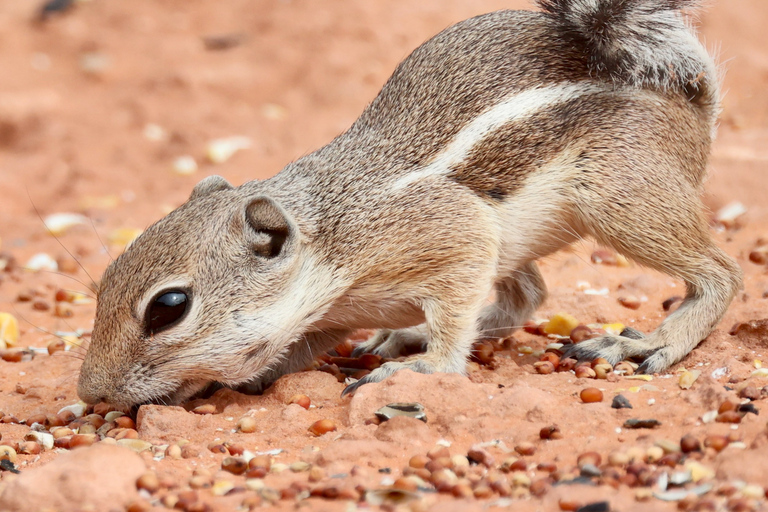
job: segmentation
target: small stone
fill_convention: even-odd
[[[660,421],[653,419],[629,419],[623,424],[624,428],[633,429],[652,429],[657,427],[661,425]]]
[[[610,512],[610,503],[606,501],[600,502],[594,502],[583,506],[576,510],[576,512]]]
[[[620,409],[627,408],[632,409],[633,407],[628,399],[622,395],[620,394],[613,397],[611,407],[615,409]]]
[[[587,478],[596,478],[601,476],[602,474],[601,470],[594,464],[583,464],[580,468],[580,476]]]
[[[404,416],[418,419],[426,423],[428,421],[422,404],[413,402],[415,403],[391,403],[377,410],[375,414],[380,420],[385,421],[397,416]]]
[[[752,401],[759,400],[761,397],[761,393],[759,389],[754,386],[747,386],[740,390],[738,396]]]

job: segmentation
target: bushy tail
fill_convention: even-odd
[[[629,85],[681,90],[715,107],[718,101],[718,77],[714,62],[687,23],[683,13],[699,6],[700,0],[536,0],[540,7],[552,17],[558,25],[562,36],[571,44],[584,49],[593,75]]]

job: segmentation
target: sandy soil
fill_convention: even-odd
[[[768,226],[765,178],[768,161],[768,40],[764,30],[768,7],[762,0],[719,1],[700,19],[707,44],[718,47],[726,69],[724,109],[705,199],[712,212],[738,200],[747,210],[729,230],[712,223],[716,238],[745,269],[745,287],[716,331],[679,366],[702,372],[690,390],[680,389],[678,368],[645,382],[614,374],[605,380],[577,379],[571,371],[539,376],[532,365],[552,340],[522,331],[498,349],[490,365],[472,364],[470,376],[400,374],[383,383],[363,387],[354,398],[339,398],[344,385],[331,374],[315,371],[284,377],[262,396],[245,396],[226,390],[186,408],[213,404],[214,414],[195,414],[182,408],[144,407],[130,433],[153,445],[139,455],[110,447],[44,450],[39,454],[18,454],[15,463],[22,475],[0,471],[0,504],[11,510],[160,510],[165,504],[188,510],[232,510],[260,503],[280,509],[339,510],[373,507],[378,496],[387,510],[576,509],[576,505],[609,500],[611,510],[756,510],[764,505],[768,478],[768,436],[763,415],[746,413],[738,424],[702,420],[728,400],[741,404],[755,387],[754,411],[762,411],[768,377],[752,376],[765,357],[768,322],[754,322],[729,335],[732,325],[766,319],[767,267],[748,260]],[[75,386],[82,348],[46,354],[55,334],[90,330],[96,303],[71,304],[71,317],[56,316],[55,292],[70,289],[90,295],[89,285],[124,247],[125,239],[185,201],[195,183],[209,174],[221,174],[235,184],[275,174],[286,163],[318,147],[349,126],[403,57],[429,36],[463,18],[503,7],[528,8],[527,2],[433,0],[345,2],[213,0],[151,2],[81,1],[69,12],[37,23],[38,0],[15,0],[0,8],[0,127],[0,262],[15,260],[0,276],[0,310],[19,319],[21,334],[17,346],[38,348],[32,361],[0,362],[0,443],[16,447],[31,431],[25,420],[53,415],[78,401]],[[589,257],[597,248],[586,242],[541,264],[551,295],[536,318],[567,312],[586,324],[622,323],[648,332],[664,318],[663,300],[683,294],[682,284],[639,267],[593,264]],[[412,456],[430,452],[440,466],[450,466],[464,479],[449,493],[429,489],[362,495],[363,490],[414,487],[416,480],[401,478]],[[244,450],[247,455],[273,451],[273,470],[262,479],[221,471],[224,458]],[[665,502],[649,496],[662,490],[664,475],[691,470],[695,481],[674,489],[712,485],[704,497]],[[378,425],[371,421],[377,408],[396,401],[419,402],[425,406],[428,422],[400,418]],[[246,135],[253,144],[219,165],[205,161],[206,147],[211,139]],[[52,238],[41,219],[60,212],[85,214],[89,221]],[[580,471],[576,456],[596,451],[600,476],[574,482]],[[60,273],[20,269],[38,252],[59,261]],[[136,490],[135,479],[146,470],[160,477],[159,491]],[[678,454],[685,433],[713,446],[684,455]],[[319,419],[335,420],[339,429],[316,438],[307,429]],[[599,387],[606,396],[601,403],[583,404],[578,395],[584,387]],[[174,171],[174,162],[184,155],[194,158],[200,168],[188,176]],[[662,425],[652,430],[622,428],[627,418],[657,419]],[[505,480],[489,491],[466,486],[483,478]],[[541,440],[540,429],[558,424],[563,438]],[[241,417],[253,417],[256,431],[244,434],[235,428]],[[611,409],[611,399],[621,392],[635,408]],[[166,446],[186,445],[185,458],[164,457]],[[642,299],[637,310],[624,308],[617,299],[631,295]],[[297,393],[309,396],[312,408],[287,403]],[[478,465],[463,467],[471,448]],[[434,450],[445,445],[454,461]]]

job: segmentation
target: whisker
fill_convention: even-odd
[[[89,220],[95,234],[98,240],[108,257],[109,257],[111,262],[114,262],[114,258],[111,255],[108,248],[99,234],[98,230],[96,229],[95,224],[92,218],[88,217]]]
[[[28,188],[25,186],[26,191],[31,204],[36,214],[45,227],[48,232],[66,252],[67,254],[75,260],[78,265],[85,273],[91,281],[93,286],[96,287],[96,282],[87,270],[65,245],[61,241],[53,232],[48,226],[45,222],[34,202],[32,199]]]

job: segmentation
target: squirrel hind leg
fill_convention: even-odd
[[[659,188],[643,194],[639,201],[606,201],[584,209],[584,224],[586,233],[638,263],[684,281],[688,290],[682,306],[668,317],[652,332],[642,339],[634,339],[627,336],[606,336],[582,342],[568,348],[565,355],[583,360],[603,357],[613,364],[628,358],[646,358],[640,370],[651,373],[661,372],[682,359],[709,335],[723,317],[732,300],[742,285],[742,272],[736,262],[715,245],[702,214],[703,209],[696,191],[671,186],[667,189]]]
[[[547,296],[546,286],[542,276],[535,262],[530,262],[525,264],[511,274],[497,281],[495,285],[496,293],[496,301],[483,309],[478,323],[481,337],[505,338],[520,328],[525,321],[529,320],[532,315],[544,301]]]

